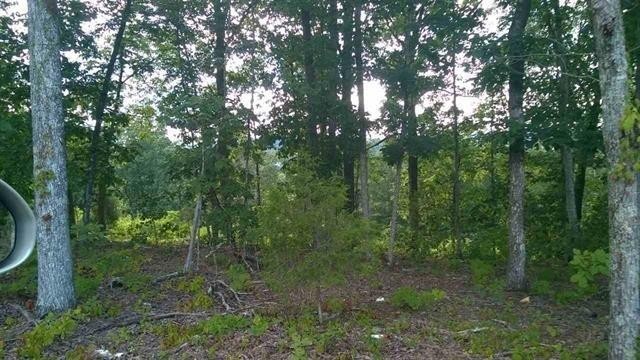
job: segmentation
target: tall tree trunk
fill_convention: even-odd
[[[457,104],[456,53],[453,53],[453,67],[452,71],[453,83],[453,122],[452,126],[454,143],[454,151],[452,176],[453,180],[452,199],[452,235],[455,245],[456,255],[459,259],[463,257],[463,242],[460,218],[460,202],[461,194],[460,173],[461,159],[459,145],[459,131],[458,127],[459,117],[459,113]]]
[[[93,196],[93,187],[96,175],[101,132],[105,110],[108,103],[108,96],[111,85],[111,78],[115,69],[115,65],[118,55],[121,51],[124,34],[131,11],[132,0],[127,0],[124,7],[121,19],[105,74],[99,95],[94,115],[95,123],[90,146],[90,159],[87,171],[87,183],[85,193],[84,204],[83,223],[87,225],[90,221]]]
[[[200,226],[201,224],[203,199],[202,194],[198,194],[194,211],[194,216],[190,236],[188,251],[183,270],[186,273],[190,272],[193,267],[193,257],[195,245],[198,240]]]
[[[72,260],[70,243],[68,203],[68,188],[66,162],[62,97],[62,80],[60,54],[60,41],[58,24],[60,20],[56,1],[28,0],[28,26],[30,65],[31,107],[33,143],[35,206],[38,266],[38,281],[37,312],[41,315],[51,312],[60,312],[73,307],[75,303]]]
[[[416,58],[416,48],[419,42],[420,32],[418,28],[416,16],[421,16],[415,12],[416,1],[407,1],[405,13],[408,20],[405,26],[403,48],[403,65],[407,73],[401,83],[404,104],[403,106],[406,128],[406,136],[410,143],[417,138],[417,126],[416,105],[418,94],[417,81],[417,72],[415,64]],[[409,224],[411,232],[411,240],[416,243],[419,229],[418,181],[418,175],[419,169],[417,156],[414,149],[407,149],[408,157],[409,199]],[[420,11],[425,11],[423,6]]]
[[[598,132],[598,125],[600,118],[599,114],[600,110],[600,92],[598,91],[595,95],[589,116],[590,118],[585,133],[588,135],[579,140],[581,141],[582,148],[577,157],[577,173],[575,182],[576,202],[576,210],[578,221],[580,222],[582,218],[582,207],[586,182],[586,171],[593,156],[596,151],[596,147],[589,136],[589,134]]]
[[[98,183],[97,206],[96,212],[97,222],[102,228],[102,229],[106,229],[107,218],[107,188],[104,179]]]
[[[300,15],[303,34],[304,47],[303,51],[305,80],[306,85],[307,107],[308,118],[306,127],[307,133],[307,144],[311,156],[318,158],[319,153],[317,134],[318,119],[316,115],[316,80],[315,63],[313,53],[313,37],[311,25],[311,14],[309,9],[306,5],[301,8]]]
[[[393,190],[392,209],[390,225],[390,232],[389,247],[387,255],[388,264],[393,266],[395,246],[397,237],[398,217],[398,209],[401,183],[402,159],[400,159],[395,165],[395,169],[393,185]]]
[[[341,160],[337,148],[338,144],[336,136],[338,129],[338,120],[340,116],[339,107],[340,68],[339,53],[340,45],[338,21],[338,15],[337,0],[329,0],[328,14],[329,52],[329,56],[325,61],[329,71],[328,76],[329,84],[328,93],[321,97],[324,102],[324,108],[325,120],[327,127],[326,140],[323,142],[325,151],[322,160],[323,173],[328,174],[334,172],[338,172]]]
[[[611,269],[610,292],[609,359],[635,359],[637,334],[639,293],[638,288],[638,270],[639,266],[638,241],[635,230],[638,219],[636,178],[630,156],[624,156],[624,151],[621,142],[636,134],[625,133],[620,127],[627,99],[627,64],[622,13],[619,0],[589,0],[593,13],[593,24],[598,61],[602,104],[603,137],[610,172],[608,180],[609,226]]]
[[[509,169],[510,176],[509,191],[509,247],[507,275],[507,288],[511,290],[523,290],[527,286],[525,273],[526,257],[524,222],[524,198],[525,182],[524,159],[525,152],[524,145],[524,130],[525,124],[523,111],[525,56],[524,31],[530,14],[531,0],[519,0],[516,5],[514,16],[508,33],[509,75],[509,98],[508,102],[510,122]]]
[[[571,258],[573,248],[579,244],[581,238],[576,205],[574,174],[574,164],[571,146],[572,142],[569,105],[571,96],[570,91],[571,84],[568,75],[568,68],[566,58],[566,52],[562,37],[562,16],[559,3],[559,0],[551,0],[551,7],[553,14],[547,18],[548,22],[548,27],[552,37],[552,46],[560,73],[558,78],[558,82],[560,95],[558,99],[558,117],[561,136],[561,155],[564,181],[565,207],[566,214],[569,233],[569,238],[567,246],[567,256]]]
[[[361,24],[362,6],[362,0],[355,0],[356,2],[354,22],[355,20],[354,46],[358,100],[358,106],[359,140],[359,174],[360,188],[359,197],[362,214],[365,218],[370,218],[368,176],[369,171],[368,166],[367,137],[367,122],[365,110],[364,95],[364,75],[363,52],[362,23]]]
[[[355,148],[354,141],[357,137],[354,121],[353,106],[351,99],[351,93],[354,85],[353,66],[353,42],[354,34],[353,27],[354,7],[353,0],[343,0],[343,46],[341,54],[341,69],[342,77],[341,98],[345,108],[341,133],[343,154],[343,175],[345,183],[347,187],[347,208],[351,211],[355,211],[357,206],[355,187]]]

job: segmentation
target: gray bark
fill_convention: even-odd
[[[36,230],[38,261],[38,281],[37,312],[41,315],[51,312],[63,311],[73,307],[75,303],[70,242],[67,188],[67,179],[62,98],[62,85],[58,12],[56,0],[28,0],[28,21],[31,93],[31,111],[33,131],[33,145]]]
[[[552,38],[552,46],[560,73],[558,80],[560,95],[558,99],[558,113],[561,136],[561,155],[563,171],[565,200],[565,208],[569,233],[569,240],[567,244],[567,255],[571,257],[573,248],[579,243],[580,237],[580,228],[577,211],[575,194],[574,171],[574,164],[571,146],[572,141],[571,137],[570,114],[569,104],[571,95],[570,90],[571,85],[568,75],[567,61],[565,56],[566,52],[562,37],[562,16],[560,12],[559,0],[551,0],[551,7],[553,10],[553,15],[548,18],[548,25]]]
[[[452,125],[454,144],[454,152],[452,176],[453,187],[452,192],[452,235],[455,245],[456,256],[459,258],[463,258],[463,242],[460,218],[460,201],[461,195],[460,172],[461,161],[459,145],[459,131],[458,127],[459,117],[459,113],[457,105],[456,58],[455,52],[453,55],[453,67],[452,71],[453,83],[453,125]]]
[[[199,194],[197,198],[194,213],[194,217],[190,235],[190,239],[189,244],[188,251],[183,271],[186,273],[190,272],[193,266],[193,256],[195,245],[198,239],[198,235],[201,222],[201,216],[203,199],[202,194]]]
[[[581,235],[580,224],[578,218],[575,193],[574,170],[574,162],[572,152],[568,145],[563,145],[561,149],[564,182],[565,206],[570,235],[567,254],[571,255],[573,248],[579,246]]]
[[[602,103],[603,138],[610,172],[608,180],[609,226],[611,269],[610,292],[609,359],[635,359],[635,349],[637,334],[639,293],[638,288],[638,271],[639,261],[637,235],[635,229],[637,219],[637,186],[632,162],[628,156],[624,156],[621,141],[626,137],[635,135],[623,133],[620,125],[627,99],[627,65],[624,34],[620,4],[619,0],[589,0],[593,13],[593,24],[599,68]]]
[[[509,148],[509,172],[510,176],[509,191],[509,248],[507,274],[507,288],[511,290],[523,290],[527,287],[525,274],[526,256],[524,222],[524,198],[525,182],[524,159],[524,130],[525,124],[523,110],[525,58],[525,49],[523,36],[530,12],[531,0],[518,0],[512,22],[508,34],[509,72],[509,97],[508,104],[509,110],[511,138]]]
[[[90,157],[89,166],[87,170],[87,184],[85,192],[83,215],[83,224],[89,224],[91,215],[91,206],[93,198],[93,189],[98,161],[98,150],[100,143],[100,137],[105,110],[108,102],[108,95],[111,85],[111,78],[115,69],[115,65],[118,55],[121,51],[126,26],[131,10],[132,0],[127,0],[125,5],[110,57],[106,70],[96,107],[95,115],[95,126],[92,135],[90,150]]]
[[[355,27],[354,34],[354,47],[356,71],[356,79],[358,98],[358,111],[360,146],[359,155],[360,206],[363,217],[368,218],[370,217],[368,178],[369,171],[368,166],[367,135],[367,123],[364,100],[364,76],[362,32],[362,24],[360,19],[362,12],[362,0],[356,0],[354,23]]]
[[[395,166],[394,181],[391,218],[390,225],[390,231],[389,248],[387,254],[388,265],[393,265],[394,257],[394,251],[397,237],[398,217],[398,211],[400,192],[401,182],[402,160],[399,160]]]

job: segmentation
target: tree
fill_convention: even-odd
[[[109,98],[109,93],[111,86],[113,73],[114,73],[116,61],[121,53],[123,40],[127,23],[131,13],[131,9],[133,0],[126,0],[122,13],[122,15],[109,60],[106,66],[104,78],[101,87],[94,114],[95,124],[91,139],[90,158],[89,165],[87,171],[87,182],[84,201],[83,223],[88,225],[91,215],[91,206],[93,199],[93,188],[98,162],[98,155],[103,121]]]
[[[38,253],[38,287],[37,310],[40,315],[53,311],[63,311],[72,307],[75,303],[70,242],[67,189],[66,157],[64,146],[64,129],[62,95],[62,79],[60,55],[59,18],[56,0],[28,0],[28,20],[31,92],[31,108],[33,131],[36,224]]]
[[[509,80],[509,122],[511,137],[509,147],[509,171],[510,175],[509,192],[509,254],[507,272],[507,288],[514,290],[521,290],[526,288],[526,279],[525,272],[526,256],[524,226],[524,196],[525,184],[524,161],[525,150],[524,143],[524,130],[525,122],[523,109],[524,89],[525,53],[524,33],[531,9],[531,0],[519,0],[515,6],[512,22],[508,34]]]
[[[638,128],[638,110],[631,106],[625,115],[625,109],[628,100],[627,75],[627,64],[623,23],[620,1],[590,0],[590,5],[593,12],[593,27],[596,43],[602,99],[602,129],[609,170],[608,183],[609,223],[609,236],[611,260],[609,351],[609,359],[636,359],[636,348],[639,294],[638,289],[638,272],[639,262],[637,224],[638,218],[637,195],[637,186],[632,152],[638,151],[636,132]]]
[[[355,0],[354,31],[354,41],[353,41],[355,61],[355,74],[358,99],[358,105],[357,116],[359,128],[359,202],[363,217],[370,218],[369,190],[368,181],[369,170],[368,165],[367,130],[368,126],[365,109],[364,85],[363,39],[362,18],[362,0]]]

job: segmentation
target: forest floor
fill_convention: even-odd
[[[316,307],[301,305],[313,302],[315,292],[274,292],[267,287],[259,272],[245,273],[235,265],[228,268],[231,261],[214,248],[200,248],[199,270],[190,275],[164,276],[180,270],[185,255],[183,248],[109,244],[93,247],[82,260],[77,254],[76,285],[81,306],[65,314],[37,320],[32,317],[34,269],[0,279],[0,358],[135,359],[377,359],[589,359],[606,358],[606,306],[602,300],[559,305],[549,297],[484,288],[474,284],[468,264],[434,260],[419,265],[382,268],[374,274],[349,280],[344,284],[322,292],[323,321],[319,322]],[[440,289],[446,293],[445,298],[417,311],[400,308],[390,300],[397,289],[404,286],[420,290]]]

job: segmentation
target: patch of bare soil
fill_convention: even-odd
[[[142,248],[147,258],[141,270],[150,279],[148,285],[134,291],[126,283],[114,287],[109,278],[99,289],[97,300],[119,310],[111,316],[100,316],[81,320],[72,335],[57,340],[45,350],[45,358],[160,359],[278,359],[308,358],[329,359],[453,359],[510,358],[517,352],[532,354],[533,358],[550,358],[581,345],[604,341],[606,322],[604,305],[594,302],[584,305],[560,306],[545,298],[521,294],[491,295],[471,283],[469,272],[464,266],[453,269],[440,262],[431,262],[421,266],[384,268],[373,276],[350,279],[346,285],[323,290],[321,307],[325,321],[319,322],[314,307],[315,297],[312,291],[299,291],[277,294],[270,290],[257,272],[252,272],[246,290],[233,289],[217,255],[222,249],[202,249],[197,271],[194,275],[172,274],[180,271],[185,254],[175,248]],[[24,344],[23,335],[34,327],[37,321],[28,309],[29,299],[4,299],[0,312],[5,358],[19,359],[18,350]],[[440,289],[446,293],[445,299],[423,311],[400,310],[389,302],[393,292],[403,285],[421,290]],[[224,332],[201,335],[191,333],[201,322],[221,314],[236,315],[248,318],[246,325]],[[264,320],[266,324],[261,330],[256,318]],[[191,281],[198,276],[204,282]],[[204,293],[211,301],[202,300]],[[194,290],[189,283],[201,287]]]

